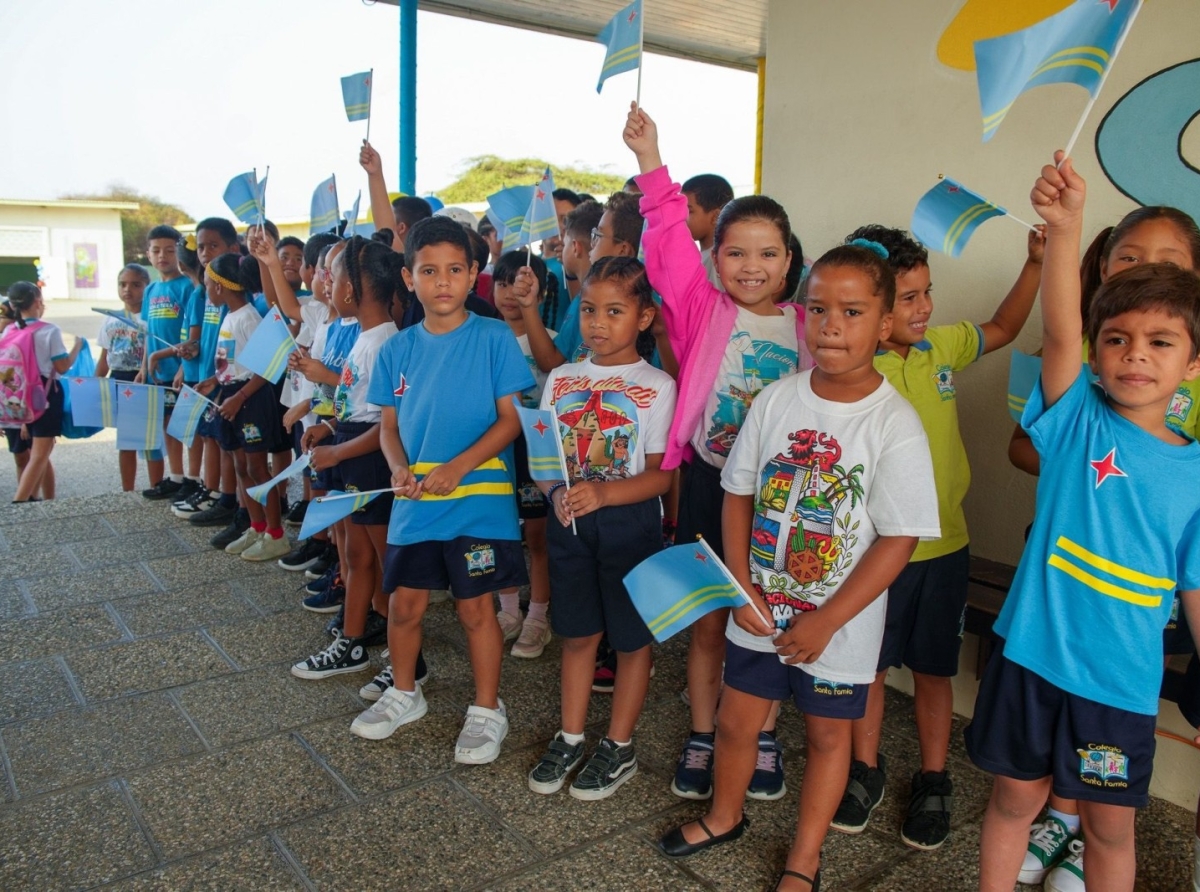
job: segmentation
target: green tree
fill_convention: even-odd
[[[455,182],[435,192],[446,205],[486,201],[488,195],[508,186],[533,184],[539,180],[548,163],[537,158],[504,159],[494,155],[483,155],[466,160],[467,168]],[[602,201],[611,193],[622,189],[625,180],[621,176],[585,168],[563,167],[549,164],[556,187],[592,194]]]
[[[162,224],[176,225],[194,222],[193,218],[178,206],[162,201],[158,197],[145,194],[123,183],[112,183],[101,193],[62,195],[63,199],[114,201],[138,203],[138,210],[120,212],[125,262],[148,262],[145,253],[148,233],[154,226]]]

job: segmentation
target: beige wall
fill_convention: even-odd
[[[943,31],[968,0],[925,0],[913,4],[892,0],[770,0],[762,189],[785,204],[808,255],[815,258],[860,224],[875,222],[907,228],[916,200],[943,172],[1028,220],[1035,219],[1027,197],[1041,165],[1066,142],[1088,98],[1077,86],[1046,86],[1021,96],[990,144],[981,142],[981,120],[974,72],[951,69],[938,61],[937,44]],[[1006,410],[1007,349],[957,375],[960,420],[975,479],[966,504],[974,554],[1016,563],[1034,504],[1034,481],[1008,465],[1006,450],[1013,424]],[[1106,112],[1130,87],[1166,66],[1200,56],[1200,15],[1193,0],[1154,0],[1144,8],[1074,152],[1077,169],[1089,180],[1088,233],[1117,220],[1136,205],[1116,190],[1101,171],[1093,150],[1095,130]],[[959,259],[932,254],[936,325],[964,319],[987,320],[1019,271],[1025,255],[1025,229],[999,217],[980,228]],[[1189,807],[1195,807],[1200,754],[1177,743],[1161,744],[1159,763],[1188,768],[1156,774],[1155,791]],[[1040,311],[1038,307],[1015,346],[1031,351],[1040,344]],[[1200,167],[1200,122],[1184,133],[1184,155]],[[1161,723],[1178,731],[1187,729],[1174,706],[1165,703]],[[955,704],[966,714],[973,701],[973,672]],[[982,0],[997,5],[1014,5],[1018,0]]]
[[[116,277],[124,264],[119,212],[115,210],[46,206],[8,205],[0,204],[0,256],[40,257],[44,270],[44,295],[48,299],[118,300]],[[76,244],[96,245],[98,284],[96,288],[78,288],[75,284],[73,251]]]

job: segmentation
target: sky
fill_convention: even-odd
[[[276,220],[307,218],[312,191],[320,181],[335,173],[343,210],[367,181],[356,160],[366,123],[345,121],[339,77],[375,68],[371,142],[382,155],[389,188],[397,189],[399,12],[395,6],[352,0],[145,0],[25,2],[0,0],[4,23],[0,36],[0,119],[8,125],[0,146],[0,198],[48,198],[100,191],[115,181],[183,207],[193,218],[228,213],[220,197],[231,176],[270,165],[267,214]],[[541,157],[558,165],[580,165],[628,176],[637,166],[619,136],[636,87],[636,72],[614,77],[597,96],[594,85],[605,53],[602,45],[423,12],[418,17],[417,192],[425,195],[451,183],[474,156]],[[721,173],[742,193],[753,190],[757,77],[753,73],[647,54],[642,75],[642,106],[660,125],[663,156],[677,181],[702,172]]]

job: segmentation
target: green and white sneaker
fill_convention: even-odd
[[[1036,823],[1032,826],[1027,851],[1018,878],[1018,882],[1031,885],[1041,884],[1052,869],[1067,856],[1069,845],[1076,837],[1062,821],[1048,815],[1044,823]]]
[[[583,741],[573,745],[564,742],[561,730],[550,743],[546,752],[528,775],[529,788],[534,792],[545,795],[556,793],[563,787],[569,774],[582,763],[584,756],[584,745]]]
[[[1084,869],[1083,865],[1084,841],[1080,838],[1075,838],[1068,844],[1069,854],[1061,863],[1050,871],[1046,879],[1045,892],[1085,892]]]
[[[586,801],[594,801],[609,797],[622,785],[636,774],[638,768],[633,743],[619,748],[611,738],[604,737],[569,789],[569,794],[574,798]]]

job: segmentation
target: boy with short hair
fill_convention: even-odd
[[[1004,643],[986,668],[966,742],[970,759],[996,777],[982,827],[980,890],[1012,890],[1027,848],[1029,829],[1050,792],[1078,801],[1086,845],[1083,857],[1088,892],[1133,889],[1135,879],[1134,810],[1148,804],[1162,668],[1161,641],[1176,589],[1194,630],[1200,627],[1200,488],[1178,484],[1200,475],[1200,445],[1166,425],[1166,411],[1181,381],[1200,375],[1200,278],[1171,264],[1145,264],[1113,276],[1094,296],[1084,330],[1081,317],[1078,263],[1086,185],[1061,152],[1045,167],[1031,194],[1034,209],[1048,224],[1042,283],[1044,338],[1041,376],[1021,419],[1041,457],[1036,518],[1013,583],[994,629]],[[1093,387],[1079,362],[1085,335],[1090,345],[1089,364],[1101,387]]]
[[[477,271],[466,230],[450,218],[434,217],[417,223],[408,235],[403,279],[426,308],[424,323],[405,329],[384,344],[369,382],[368,401],[381,407],[380,447],[390,467],[397,498],[392,507],[383,585],[390,594],[388,637],[395,684],[352,723],[351,732],[369,739],[386,739],[401,725],[420,719],[428,709],[415,673],[430,590],[451,590],[466,634],[475,683],[475,697],[456,747],[455,761],[477,765],[495,760],[508,730],[506,711],[498,692],[504,638],[494,612],[492,592],[528,583],[511,475],[512,443],[521,431],[514,399],[535,383],[508,324],[470,314],[464,307]]]
[[[687,226],[691,235],[699,244],[703,264],[707,272],[709,280],[716,288],[723,290],[712,255],[715,236],[715,225],[721,211],[734,197],[732,186],[721,176],[714,174],[699,174],[688,179],[680,188],[687,201],[688,211]]]

